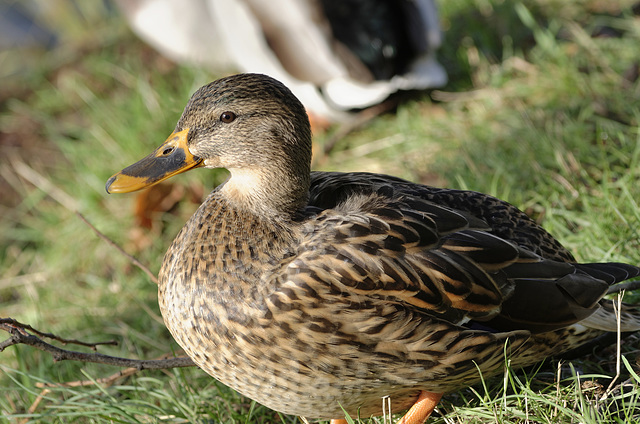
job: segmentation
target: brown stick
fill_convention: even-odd
[[[360,111],[348,122],[341,125],[332,136],[327,139],[322,147],[322,152],[315,157],[318,159],[314,159],[314,165],[318,165],[325,161],[338,142],[351,132],[357,129],[376,117],[391,110],[399,104],[397,98],[392,98],[381,103]]]
[[[10,318],[0,318],[0,329],[8,332],[12,336],[0,343],[0,352],[10,346],[20,344],[28,345],[52,355],[54,361],[71,360],[104,364],[117,366],[134,368],[138,370],[149,369],[163,369],[181,367],[187,367],[196,365],[187,357],[182,357],[154,360],[142,360],[123,358],[97,353],[87,353],[62,349],[58,347],[45,342],[37,336],[28,333],[26,330],[32,331],[37,334],[57,340],[63,343],[73,343],[91,347],[95,349],[95,346],[102,344],[116,344],[112,341],[108,342],[91,343],[81,342],[74,340],[69,340],[58,337],[49,333],[44,333],[34,329],[28,325],[22,324]]]
[[[611,294],[618,293],[625,291],[631,291],[636,290],[640,288],[640,280],[631,280],[625,282],[616,284],[609,287],[607,294]]]
[[[12,334],[16,332],[25,336],[29,336],[27,330],[38,335],[38,336],[55,340],[63,344],[74,344],[89,347],[95,351],[98,345],[118,345],[117,341],[113,340],[108,341],[91,343],[73,339],[66,339],[55,335],[51,333],[42,332],[27,324],[25,324],[11,318],[0,318],[0,328]],[[4,349],[6,341],[0,344],[0,352]]]
[[[90,380],[78,380],[60,383],[47,383],[37,382],[34,386],[45,389],[59,387],[79,387],[95,385],[97,383],[106,387],[113,385],[117,380],[131,376],[139,371],[137,368],[127,368],[125,369],[106,377],[98,378]]]

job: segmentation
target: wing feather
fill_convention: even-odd
[[[324,268],[324,283],[333,284],[347,297],[353,295],[352,303],[365,299],[382,301],[418,311],[457,325],[473,321],[483,321],[497,332],[523,329],[536,332],[553,330],[584,319],[598,308],[598,301],[606,292],[608,285],[638,274],[639,268],[614,264],[574,264],[571,255],[550,235],[513,206],[487,195],[472,192],[439,189],[413,184],[397,178],[373,174],[315,173],[309,198],[314,217],[305,222],[304,237],[297,262],[298,266],[317,275],[329,256],[333,258],[330,269]]]

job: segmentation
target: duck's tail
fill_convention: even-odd
[[[607,333],[640,331],[640,306],[621,303],[619,309],[617,299],[601,298],[594,306],[592,313],[578,321],[566,327],[531,335],[518,357],[514,357],[514,364],[518,366],[525,366],[542,360],[551,356],[563,356],[581,350],[586,346],[606,336]],[[609,288],[605,294],[611,295],[625,291],[632,291],[640,288],[640,280],[629,280],[640,275],[640,268],[630,265],[618,263],[575,264],[576,269],[608,284]],[[572,297],[579,296],[579,290],[567,293]]]
[[[623,303],[618,307],[618,301],[604,298],[599,301],[599,307],[592,314],[580,321],[581,324],[588,328],[609,332],[631,332],[640,330],[640,307]],[[606,294],[610,295],[626,291],[632,291],[640,288],[640,280],[628,280],[640,275],[640,269],[634,266],[620,263],[594,263],[590,264],[577,264],[576,267],[605,282],[610,285]]]
[[[591,315],[579,322],[586,327],[607,332],[618,332],[618,315],[620,316],[619,321],[619,331],[624,333],[638,331],[640,330],[640,307],[622,303],[618,309],[616,300],[602,299],[599,303],[600,307]]]

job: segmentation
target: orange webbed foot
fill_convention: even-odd
[[[415,403],[400,420],[395,424],[423,424],[428,418],[434,410],[444,393],[436,393],[425,391],[421,391]],[[348,424],[348,422],[344,419],[332,419],[329,424]]]
[[[431,414],[439,402],[443,395],[443,393],[436,393],[425,391],[421,391],[419,396],[416,402],[398,422],[397,424],[423,424]]]

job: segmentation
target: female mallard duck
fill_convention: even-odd
[[[503,368],[505,345],[514,365],[528,365],[579,346],[602,332],[616,329],[609,302],[602,299],[613,284],[640,274],[640,268],[623,264],[577,264],[571,254],[556,240],[513,205],[477,192],[434,188],[379,174],[310,172],[311,134],[304,107],[283,84],[265,75],[243,74],[224,78],[202,87],[192,96],[172,135],[152,154],[108,179],[107,192],[127,192],[146,187],[194,167],[226,168],[232,176],[210,194],[175,239],[165,256],[159,276],[159,303],[166,324],[175,339],[199,367],[228,386],[277,411],[313,418],[339,418],[345,413],[367,416],[382,414],[382,398],[390,398],[393,412],[411,408],[401,423],[421,423],[429,416],[442,394],[468,385]],[[624,312],[623,332],[640,329],[640,313],[628,307]]]

